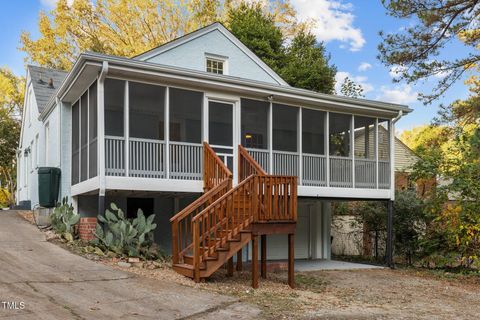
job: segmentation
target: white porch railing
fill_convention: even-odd
[[[332,156],[330,156],[330,186],[334,187],[353,188],[353,182],[352,160],[351,158]]]
[[[270,172],[270,151],[261,149],[248,149],[253,158],[268,172],[275,174],[298,176],[300,185],[319,187],[355,188],[374,189],[378,186],[379,189],[390,189],[390,162],[386,160],[378,160],[378,168],[374,159],[354,159],[347,157],[330,156],[311,154],[303,154],[301,161],[299,153],[282,151],[273,151],[272,168]],[[167,158],[165,141],[133,138],[129,138],[129,165],[128,176],[145,178],[189,180],[202,180],[203,160],[203,145],[198,143],[174,142],[169,142],[169,172],[167,172],[166,160]],[[105,172],[107,176],[126,176],[125,145],[125,139],[121,137],[107,136],[105,140],[105,158],[106,168]],[[329,175],[330,181],[327,181],[327,161],[329,161]],[[302,165],[302,172],[300,172],[300,160]],[[355,171],[355,179],[352,178]]]
[[[379,183],[378,188],[381,189],[389,189],[390,187],[390,162],[387,160],[379,160],[379,168],[378,173],[379,177],[378,182]]]
[[[203,148],[202,144],[179,142],[170,142],[170,179],[197,180],[202,180],[203,158]]]
[[[355,159],[355,188],[361,188],[376,189],[376,160],[368,159]]]
[[[303,154],[303,162],[302,167],[303,175],[302,179],[303,185],[310,186],[327,186],[327,182],[326,171],[327,173],[326,164],[326,157],[323,155],[307,154]]]
[[[147,139],[131,138],[129,140],[130,147],[129,150],[129,176],[133,177],[154,178],[165,178],[165,145],[164,141]]]
[[[279,151],[273,150],[273,174],[299,176],[299,157],[298,153],[293,152]]]
[[[268,150],[256,149],[250,148],[248,149],[247,149],[250,154],[254,159],[266,172],[270,172],[270,155]]]
[[[123,137],[106,136],[105,141],[105,161],[106,167],[105,174],[108,176],[125,176],[125,142]]]

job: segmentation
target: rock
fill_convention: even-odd
[[[143,262],[136,262],[132,263],[133,267],[139,268],[143,268]]]
[[[122,261],[120,261],[116,264],[119,266],[125,268],[129,268],[131,267],[131,263],[126,262]]]
[[[104,254],[102,250],[100,248],[96,247],[95,246],[94,253],[100,256],[103,256]]]
[[[128,260],[129,263],[136,263],[140,262],[140,259],[137,257],[129,257]]]
[[[59,236],[52,231],[50,230],[49,230],[45,232],[46,240],[48,241],[59,238]]]

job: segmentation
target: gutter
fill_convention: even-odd
[[[393,119],[392,118],[392,123],[394,124],[400,120],[402,118],[403,114],[403,110],[400,110],[397,116]]]
[[[252,80],[247,80],[236,77],[221,75],[210,75],[205,72],[135,60],[126,58],[95,53],[87,52],[80,55],[59,89],[56,95],[61,99],[79,73],[86,63],[98,65],[99,69],[104,62],[109,62],[109,69],[120,68],[130,68],[135,69],[139,72],[151,72],[162,73],[158,75],[184,77],[189,78],[189,80],[198,80],[209,81],[214,85],[220,83],[233,87],[236,86],[241,86],[245,89],[259,92],[265,91],[266,96],[275,94],[279,95],[284,94],[288,98],[297,98],[310,99],[312,103],[322,103],[344,107],[353,108],[371,108],[378,111],[385,111],[389,112],[402,111],[408,113],[412,111],[408,106],[371,100],[344,97],[320,93],[294,87],[278,85]],[[47,113],[54,101],[53,96],[47,104],[42,117]]]

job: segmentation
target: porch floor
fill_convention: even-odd
[[[318,259],[316,260],[295,260],[295,271],[303,272],[306,271],[336,270],[348,270],[371,269],[379,269],[386,268],[382,266],[365,264],[348,262],[342,261],[332,260]]]

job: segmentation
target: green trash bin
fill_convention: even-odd
[[[39,204],[41,207],[50,208],[55,207],[57,203],[58,199],[60,183],[61,169],[54,167],[39,167],[38,170],[38,184]]]

